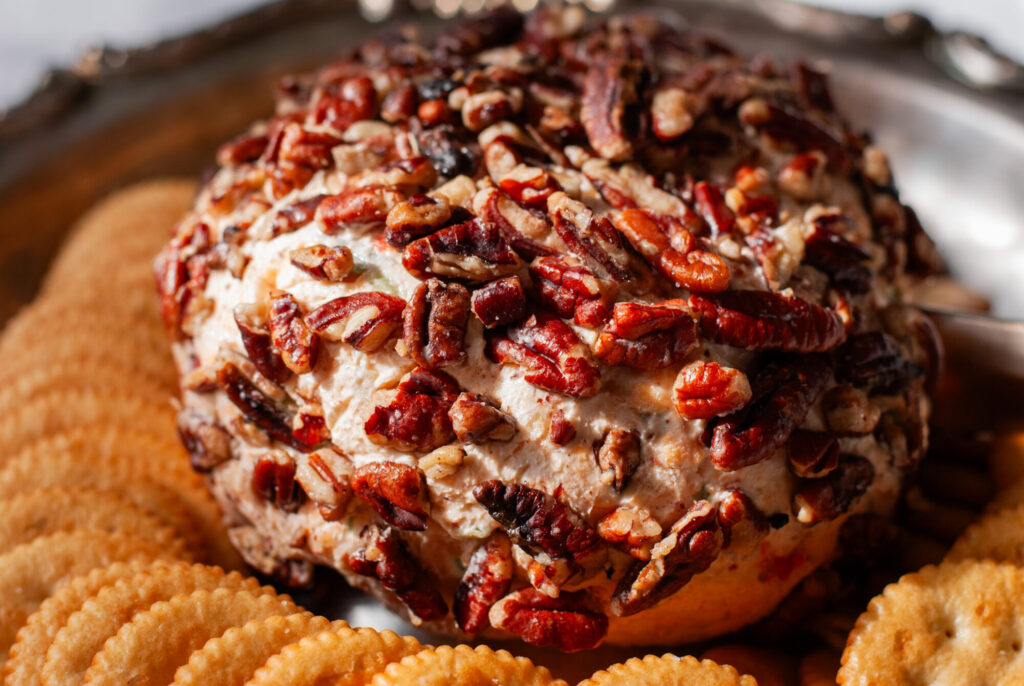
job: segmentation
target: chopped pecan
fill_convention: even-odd
[[[210,228],[203,222],[189,222],[178,227],[175,236],[163,249],[155,261],[154,268],[160,300],[160,311],[167,333],[177,340],[184,334],[183,329],[191,304],[198,300],[205,286],[209,270],[207,254],[211,248]]]
[[[670,85],[657,87],[651,99],[651,115],[653,132],[659,139],[667,141],[678,137],[690,130],[693,126],[695,115],[699,114],[700,104],[698,98],[681,87]]]
[[[289,252],[289,260],[291,264],[318,280],[329,282],[338,282],[345,278],[353,268],[354,263],[351,250],[343,246],[328,246],[317,244],[294,249]]]
[[[452,208],[445,198],[417,194],[393,207],[387,215],[385,237],[388,243],[396,247],[404,247],[413,240],[442,228],[452,216]]]
[[[271,124],[270,141],[262,157],[271,165],[271,180],[274,196],[280,198],[293,190],[306,184],[318,170],[329,168],[334,161],[330,150],[342,141],[333,133],[322,131],[312,131],[295,122],[283,122],[276,127]]]
[[[456,283],[447,284],[432,277],[418,287],[404,312],[403,335],[407,354],[418,364],[425,367],[441,367],[460,363],[466,358],[463,341],[469,316],[470,294],[465,287]]]
[[[919,376],[923,373],[921,367],[906,359],[900,347],[892,337],[883,332],[872,332],[852,337],[838,352],[837,378],[872,393],[888,393],[895,390],[912,378]]]
[[[683,417],[689,419],[709,419],[734,412],[742,407],[751,399],[752,393],[748,378],[742,371],[720,365],[716,362],[697,360],[683,367],[676,378],[673,388],[675,409]]]
[[[803,100],[808,106],[816,108],[824,112],[834,112],[833,100],[829,91],[827,75],[811,68],[804,63],[798,61],[791,66],[790,73],[791,77],[796,83]]]
[[[598,535],[604,540],[620,548],[639,560],[650,560],[652,547],[662,536],[662,529],[659,523],[651,517],[650,513],[645,509],[627,506],[621,506],[602,518],[597,527]]]
[[[461,108],[463,124],[471,131],[478,132],[515,114],[522,105],[522,93],[510,93],[500,90],[490,90],[469,95],[466,99]]]
[[[321,408],[317,406],[296,412],[292,420],[292,433],[294,438],[302,444],[319,447],[330,443],[331,437]]]
[[[280,351],[283,362],[295,374],[309,373],[316,363],[319,349],[319,337],[310,328],[304,319],[298,304],[291,295],[283,291],[277,290],[271,292],[268,307],[268,323],[272,342],[275,348]]]
[[[617,232],[607,219],[596,215],[584,204],[559,191],[548,197],[548,212],[556,231],[572,254],[586,262],[589,267],[621,283],[633,280],[630,257]]]
[[[455,434],[462,443],[479,443],[487,440],[508,441],[514,436],[517,430],[515,421],[510,415],[503,411],[495,401],[483,395],[462,392],[448,411]]]
[[[768,459],[782,445],[803,421],[810,406],[822,392],[831,372],[828,361],[818,356],[802,356],[798,358],[768,364],[752,381],[752,399],[740,410],[710,423],[705,432],[705,439],[711,446],[710,456],[713,464],[720,470],[733,471]]]
[[[847,436],[865,435],[874,431],[881,416],[881,408],[873,402],[863,390],[847,385],[839,385],[827,391],[822,400],[822,409],[826,423],[830,429],[840,435]]]
[[[563,592],[555,599],[532,588],[523,588],[504,597],[490,609],[489,616],[491,625],[519,636],[529,643],[542,647],[553,646],[564,652],[573,652],[592,649],[600,645],[608,631],[609,618],[597,609],[586,591]]]
[[[336,298],[307,313],[306,321],[313,330],[328,341],[343,341],[363,352],[372,352],[380,349],[402,324],[406,302],[398,297],[379,292],[362,292]]]
[[[631,157],[634,149],[626,130],[627,107],[637,100],[636,82],[641,74],[637,64],[616,56],[606,54],[597,56],[591,62],[585,77],[581,106],[580,118],[592,147],[604,158],[614,161],[620,161]]]
[[[295,477],[296,469],[294,461],[282,455],[280,459],[276,457],[262,458],[256,462],[252,476],[252,487],[257,496],[264,500],[274,503],[278,508],[288,511],[294,511],[301,503],[301,493],[295,489]]]
[[[539,315],[532,315],[522,323],[507,329],[507,336],[489,333],[487,340],[487,355],[497,362],[515,364],[525,368],[524,379],[537,387],[578,398],[591,397],[597,393],[600,381],[599,371],[590,361],[589,352],[571,328],[556,317],[543,313]]]
[[[368,76],[359,76],[345,80],[335,94],[324,93],[312,103],[307,119],[310,123],[327,127],[343,132],[354,123],[358,121],[372,119],[376,113],[377,97],[373,82]]]
[[[430,480],[443,480],[455,474],[464,461],[466,454],[463,448],[453,443],[437,448],[418,460],[418,466]]]
[[[301,414],[294,415],[265,394],[243,375],[236,365],[228,363],[218,369],[217,376],[218,385],[222,388],[227,396],[248,420],[264,431],[269,437],[303,452],[310,452],[319,448],[331,440],[325,429],[311,433],[293,430],[297,421],[301,422]]]
[[[833,471],[838,466],[840,447],[835,435],[831,433],[800,429],[792,433],[788,445],[788,456],[791,471],[798,477],[807,478],[819,478]]]
[[[265,308],[255,304],[238,304],[233,311],[233,316],[248,357],[258,372],[272,381],[279,383],[288,378],[291,372],[284,362],[280,351],[274,346],[265,314]]]
[[[387,94],[382,100],[380,116],[382,120],[394,124],[409,119],[417,111],[418,97],[417,87],[410,83],[404,83]]]
[[[818,269],[830,277],[835,285],[852,294],[860,294],[869,292],[873,275],[869,267],[864,264],[870,257],[864,249],[841,236],[829,227],[833,224],[843,221],[841,216],[836,214],[822,214],[814,219],[814,231],[805,240],[805,253],[804,262]]]
[[[529,267],[529,272],[538,296],[542,302],[564,318],[572,317],[577,324],[583,326],[598,326],[610,319],[612,302],[617,288],[613,281],[597,278],[587,267],[571,264],[562,256],[538,257]]]
[[[474,210],[484,219],[494,224],[513,250],[523,258],[530,259],[540,256],[553,255],[557,252],[534,239],[547,235],[550,230],[550,225],[544,216],[538,216],[535,212],[520,206],[496,189],[490,188],[479,191],[473,201]]]
[[[464,632],[470,635],[475,635],[489,626],[488,612],[495,603],[508,593],[514,571],[510,540],[502,533],[495,533],[483,544],[475,550],[456,591],[453,603],[453,614],[458,627]]]
[[[429,158],[422,156],[404,157],[387,163],[371,170],[363,171],[350,180],[354,186],[364,188],[381,188],[390,189],[404,195],[414,195],[433,187],[437,183],[438,175]]]
[[[388,526],[382,530],[375,526],[369,531],[370,541],[366,548],[348,557],[348,565],[357,574],[377,578],[385,588],[394,593],[409,609],[415,616],[424,621],[442,620],[448,613],[448,607],[438,589],[438,584],[431,574],[420,566],[396,531]]]
[[[443,124],[431,128],[418,134],[417,139],[423,155],[427,156],[431,163],[440,175],[447,178],[455,178],[461,174],[473,175],[479,166],[480,154],[479,146],[470,139],[462,139],[463,132],[455,129],[452,125]]]
[[[696,575],[707,569],[720,553],[724,539],[715,508],[708,501],[702,500],[695,503],[673,526],[668,534],[653,547],[650,561],[637,560],[621,579],[611,600],[611,609],[613,614],[620,617],[629,616],[648,608],[675,592],[687,583]]]
[[[350,482],[351,465],[348,460],[332,450],[321,450],[309,455],[306,461],[298,464],[295,478],[309,499],[316,503],[322,516],[328,521],[334,521],[341,517],[352,492]]]
[[[526,206],[544,208],[548,197],[554,192],[560,190],[560,186],[551,173],[546,170],[524,164],[518,164],[514,168],[497,180],[499,187],[513,200]]]
[[[862,457],[854,455],[841,455],[836,469],[822,478],[803,480],[794,495],[792,510],[797,520],[806,525],[832,520],[846,512],[855,500],[866,492],[874,479],[874,469],[870,461]]]
[[[444,228],[432,234],[409,243],[404,250],[402,262],[407,271],[417,278],[424,279],[430,276],[468,280],[474,282],[483,282],[508,275],[518,270],[522,262],[510,247],[494,224],[478,219]]]
[[[486,329],[508,325],[523,319],[526,315],[527,303],[521,282],[518,276],[511,276],[491,282],[473,292],[471,298],[471,309]]]
[[[385,222],[390,211],[405,199],[403,194],[392,188],[381,186],[367,186],[350,189],[323,199],[317,208],[316,215],[325,233],[334,234],[346,229],[359,230],[377,226]]]
[[[653,305],[631,302],[615,303],[612,319],[606,326],[594,346],[594,355],[604,363],[614,366],[626,366],[637,369],[648,370],[664,368],[682,360],[696,345],[697,336],[695,320],[683,309],[676,306],[663,304]]]
[[[825,176],[824,172],[826,161],[824,154],[819,151],[799,153],[779,169],[777,177],[778,186],[781,191],[798,199],[806,201],[813,200],[821,195]]]
[[[447,412],[460,393],[457,382],[445,373],[418,367],[405,376],[399,385],[397,395],[388,406],[377,406],[363,427],[370,441],[382,445],[388,445],[398,450],[427,452],[451,442],[455,437]]]
[[[719,343],[755,350],[779,350],[795,352],[821,352],[831,349],[845,339],[846,331],[840,316],[833,310],[810,303],[794,296],[789,297],[775,292],[750,290],[734,290],[721,293],[701,295],[693,294],[689,299],[691,310],[700,316],[700,327],[705,336]]]
[[[724,491],[717,505],[718,522],[723,532],[723,548],[730,548],[739,553],[752,551],[767,534],[769,530],[769,520],[747,495],[738,489],[731,488]]]
[[[611,485],[617,493],[624,489],[633,473],[640,465],[642,455],[640,437],[636,431],[617,429],[610,429],[600,440],[595,442],[593,448],[596,461],[602,473],[601,481]]]
[[[284,207],[275,215],[271,229],[273,237],[293,232],[314,220],[317,209],[327,195],[319,194]]]
[[[419,469],[396,462],[385,461],[366,464],[356,469],[351,478],[350,484],[353,492],[372,507],[385,522],[403,529],[421,531],[426,528],[429,507],[425,477]]]
[[[550,438],[553,444],[561,446],[565,445],[572,441],[576,434],[575,426],[566,418],[563,410],[557,410],[552,413],[550,422],[549,433]]]
[[[522,32],[524,17],[519,11],[510,6],[499,6],[498,8],[463,20],[447,31],[441,34],[434,43],[434,51],[443,56],[469,56],[488,47],[513,43]]]
[[[216,155],[217,163],[222,166],[238,165],[257,160],[263,153],[267,146],[269,139],[266,134],[245,133],[220,146]]]
[[[426,127],[432,127],[451,122],[453,117],[453,111],[446,101],[442,99],[424,101],[417,109],[416,115]]]
[[[745,124],[754,127],[776,142],[791,145],[799,152],[818,150],[824,152],[827,158],[829,168],[835,170],[844,170],[849,168],[851,162],[840,135],[824,128],[802,114],[782,106],[770,103],[760,98],[746,100],[740,107],[738,113],[740,120]]]
[[[714,239],[720,236],[729,235],[735,227],[735,217],[726,204],[721,189],[702,180],[694,186],[694,198],[698,209],[705,221],[711,229],[711,237]]]
[[[600,550],[601,541],[594,531],[560,499],[560,490],[553,495],[518,483],[506,484],[496,479],[478,484],[473,490],[473,496],[503,528],[515,543],[531,554],[545,553],[552,558],[566,560],[572,563],[580,563]]]
[[[177,431],[181,441],[189,455],[192,467],[198,471],[207,471],[230,458],[231,454],[230,434],[212,417],[192,408],[184,408],[178,412],[176,420]]]

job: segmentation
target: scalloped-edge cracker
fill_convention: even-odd
[[[843,686],[922,686],[936,684],[1024,684],[1024,613],[1020,613],[1020,602],[1024,595],[1024,570],[1010,564],[971,560],[926,567],[891,584],[870,602],[849,636],[837,679]]]
[[[643,658],[633,658],[597,672],[590,678],[581,682],[578,686],[659,686],[663,684],[684,684],[688,686],[758,686],[753,676],[739,674],[736,669],[728,665],[721,665],[711,660],[699,660],[692,656],[678,656],[667,653],[661,656],[649,655]]]
[[[89,531],[62,532],[39,538],[19,546],[0,557],[0,654],[6,654],[20,628],[43,601],[69,580],[118,561],[130,561],[138,559],[153,560],[164,558],[189,559],[184,543],[168,529],[155,530],[150,537],[144,538],[132,534]]]
[[[501,684],[509,686],[567,686],[563,680],[553,678],[549,671],[524,657],[516,657],[503,650],[496,651],[484,645],[475,648],[465,645],[454,646],[442,646],[424,650],[390,665],[370,682],[374,686],[478,686],[484,684]]]
[[[142,373],[126,369],[121,365],[101,359],[69,360],[65,359],[46,366],[30,368],[14,375],[0,387],[0,411],[7,413],[33,397],[67,388],[120,388],[156,402],[166,402],[174,395],[174,389],[159,379]]]
[[[273,595],[277,593],[272,587],[261,587],[255,578],[241,576],[238,572],[227,573],[219,567],[181,563],[152,570],[144,570],[129,578],[120,579],[114,584],[103,589],[85,602],[80,610],[72,615],[56,636],[47,652],[47,658],[42,672],[43,682],[49,686],[76,686],[80,684],[94,657],[102,648],[107,639],[116,634],[122,626],[157,603],[200,590],[228,589],[234,591],[246,591],[256,595]]]
[[[85,676],[84,683],[106,686],[122,686],[126,684],[170,684],[178,668],[185,664],[193,652],[201,648],[210,639],[221,635],[230,628],[244,625],[250,621],[274,615],[290,615],[300,610],[287,595],[261,595],[221,588],[212,591],[202,590],[157,603],[147,610],[137,615],[106,642],[102,651],[97,654]]]
[[[986,515],[966,529],[954,543],[946,556],[947,561],[953,562],[971,559],[987,559],[999,562],[1007,562],[1024,567],[1024,503],[1014,508],[1009,508]]]
[[[284,648],[295,643],[308,636],[348,627],[348,623],[343,620],[331,622],[324,617],[304,612],[285,616],[274,616],[250,622],[241,627],[230,629],[219,637],[212,639],[191,655],[188,662],[177,670],[173,684],[177,686],[236,686],[247,683],[258,669]]]
[[[401,637],[390,631],[377,631],[371,628],[351,629],[342,628],[323,632],[303,639],[270,658],[265,665],[256,671],[247,686],[298,686],[315,683],[329,683],[333,686],[356,686],[369,683],[371,678],[391,663],[423,650],[423,646],[412,637]]]

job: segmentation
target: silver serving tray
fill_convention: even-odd
[[[216,146],[271,111],[271,86],[281,74],[308,68],[339,54],[380,27],[367,24],[353,1],[295,0],[275,4],[192,35],[127,52],[102,49],[90,53],[72,69],[51,73],[44,87],[23,106],[0,115],[0,322],[31,299],[49,262],[74,219],[104,194],[135,180],[163,175],[197,176],[212,163]],[[989,298],[996,314],[1024,318],[1024,103],[1019,67],[986,51],[982,42],[964,34],[941,35],[916,14],[874,19],[800,7],[783,0],[690,1],[629,4],[629,10],[651,6],[671,20],[691,23],[746,53],[767,52],[783,60],[798,57],[831,65],[834,96],[856,126],[870,129],[889,152],[903,198],[915,207],[959,279]],[[319,611],[365,625],[408,633],[414,630],[368,598],[341,588],[303,599]],[[571,657],[510,643],[510,651],[529,655],[571,682],[616,661],[658,650],[607,648]],[[431,13],[397,9],[394,21],[415,21],[428,33],[439,23]],[[420,635],[428,643],[446,642],[442,637]]]

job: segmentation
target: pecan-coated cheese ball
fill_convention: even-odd
[[[927,320],[899,300],[906,281],[941,268],[925,233],[894,190],[886,158],[836,112],[823,75],[806,66],[746,60],[715,42],[643,16],[597,18],[571,6],[522,16],[509,10],[473,18],[430,42],[403,31],[372,40],[318,72],[281,83],[275,115],[219,150],[219,165],[156,263],[162,305],[182,379],[181,435],[225,512],[236,545],[253,567],[301,584],[316,564],[329,566],[416,622],[447,633],[509,635],[571,651],[608,643],[667,643],[702,639],[741,627],[767,614],[803,577],[836,555],[840,528],[852,514],[887,515],[926,444],[925,378],[936,362],[936,339]]]

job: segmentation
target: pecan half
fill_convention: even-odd
[[[738,411],[709,423],[704,438],[711,444],[710,456],[713,464],[720,470],[732,471],[758,463],[769,458],[803,421],[811,405],[822,392],[831,372],[829,361],[817,356],[803,356],[799,358],[768,364],[752,381],[752,400]]]
[[[489,357],[497,362],[514,364],[524,367],[524,379],[529,383],[543,389],[579,398],[590,397],[596,394],[600,383],[599,370],[590,362],[588,350],[569,326],[556,317],[543,313],[539,315],[532,315],[522,323],[507,329],[507,336],[488,333],[486,350]]]
[[[357,574],[377,578],[385,588],[394,593],[409,609],[416,616],[425,622],[443,619],[448,613],[448,607],[438,590],[438,584],[429,571],[425,570],[411,554],[397,532],[389,526],[382,530],[375,526],[369,531],[370,541],[366,548],[348,557],[348,565]]]
[[[301,503],[301,492],[295,489],[295,477],[296,469],[294,461],[289,458],[279,459],[272,457],[259,459],[254,468],[251,481],[253,490],[261,499],[274,503],[278,508],[287,511],[294,511]]]
[[[720,553],[724,540],[716,510],[709,502],[702,500],[694,504],[672,527],[668,534],[653,547],[650,561],[636,561],[619,583],[611,600],[611,611],[616,616],[623,617],[635,614],[654,605],[688,583],[694,576],[707,569]]]
[[[475,635],[489,626],[488,612],[495,603],[508,593],[514,571],[510,541],[503,533],[495,533],[482,545],[475,550],[456,591],[453,603],[453,614],[458,627],[464,632],[470,635]]]
[[[311,329],[328,341],[342,341],[362,352],[372,352],[381,348],[402,325],[406,302],[398,297],[379,292],[362,292],[336,298],[307,313],[306,320]]]
[[[804,478],[820,478],[833,471],[837,468],[839,462],[840,448],[838,441],[834,435],[828,432],[821,432],[801,429],[793,432],[788,442],[788,457],[791,470],[796,476]]]
[[[404,312],[403,323],[403,336],[407,353],[417,364],[427,367],[441,367],[460,363],[466,358],[463,341],[469,316],[470,294],[465,287],[456,283],[447,284],[432,277],[418,287]]]
[[[691,310],[700,317],[700,325],[703,335],[717,342],[753,350],[779,350],[795,352],[822,352],[833,348],[845,339],[846,331],[841,317],[833,310],[815,305],[794,296],[789,297],[771,291],[735,290],[716,294],[692,295],[689,300]]]
[[[287,233],[291,233],[314,220],[317,209],[326,195],[320,194],[292,204],[285,207],[278,212],[272,223],[271,230],[274,237]]]
[[[191,466],[198,471],[207,471],[222,463],[231,457],[230,435],[214,418],[192,408],[184,408],[178,412],[176,419],[176,428],[181,441],[189,455]]]
[[[595,56],[586,73],[581,104],[580,118],[592,147],[604,158],[614,161],[620,161],[633,156],[633,146],[626,132],[626,109],[637,100],[636,84],[640,71],[637,65],[620,57],[606,54]]]
[[[597,533],[604,540],[614,545],[640,560],[650,560],[652,546],[661,538],[662,528],[658,522],[652,518],[646,509],[627,506],[621,506],[602,518],[597,527]]]
[[[615,304],[611,321],[606,326],[594,346],[594,356],[608,365],[629,367],[644,370],[658,369],[670,366],[682,360],[696,345],[697,336],[695,320],[682,308],[671,305],[650,305],[633,302],[621,302]]]
[[[529,267],[529,272],[538,296],[543,303],[564,318],[572,317],[577,324],[583,326],[599,326],[608,320],[611,315],[611,308],[617,286],[613,281],[598,278],[584,266],[571,264],[562,256],[538,257]]]
[[[793,497],[792,510],[797,520],[806,525],[832,520],[846,512],[857,498],[866,493],[874,478],[874,469],[870,461],[862,457],[854,455],[842,455],[835,470],[822,478],[803,480]]]
[[[446,198],[417,194],[393,207],[386,216],[385,240],[394,247],[404,247],[414,239],[427,235],[443,227],[452,216],[452,209]]]
[[[291,295],[283,291],[276,290],[271,292],[268,305],[268,323],[272,342],[275,348],[280,351],[283,362],[295,374],[309,373],[316,363],[319,349],[319,337],[311,329],[304,319],[298,304]]]
[[[233,316],[248,357],[258,372],[272,381],[279,383],[288,378],[291,372],[282,359],[281,352],[274,346],[265,314],[265,308],[255,304],[238,304],[233,311]]]
[[[594,531],[560,499],[560,490],[553,495],[518,483],[507,484],[496,479],[478,484],[473,490],[473,496],[504,529],[512,541],[531,554],[545,553],[552,558],[566,560],[573,563],[579,563],[600,550],[601,541]]]
[[[898,343],[890,336],[883,332],[873,332],[851,337],[838,352],[837,378],[872,393],[887,393],[896,390],[910,379],[921,375],[923,371],[921,367],[906,359]]]
[[[717,505],[718,522],[723,532],[723,548],[730,548],[739,553],[752,551],[767,534],[769,529],[769,520],[745,493],[738,489],[731,488],[724,491]]]
[[[510,247],[494,224],[477,219],[471,221],[444,228],[432,234],[409,243],[404,250],[402,262],[407,271],[417,278],[423,279],[433,276],[477,282],[483,282],[508,275],[518,270],[522,262]]]
[[[596,215],[584,204],[559,191],[548,197],[548,212],[557,233],[571,253],[585,262],[591,269],[620,283],[628,282],[634,279],[631,269],[631,259],[620,237],[608,219]]]
[[[381,186],[368,186],[346,190],[336,195],[328,196],[321,201],[315,214],[325,233],[334,234],[346,229],[360,230],[378,226],[385,222],[390,211],[405,199],[402,193],[392,188]]]
[[[350,249],[343,246],[328,246],[317,244],[294,249],[289,252],[289,260],[291,264],[318,280],[328,282],[339,282],[349,274],[354,265],[353,257]]]
[[[429,504],[427,498],[427,488],[424,475],[419,469],[396,462],[385,461],[367,464],[357,468],[351,478],[350,484],[353,492],[372,507],[385,522],[403,529],[421,531],[426,528]]]
[[[532,588],[524,588],[506,596],[493,605],[489,613],[490,623],[495,627],[517,635],[527,642],[542,647],[553,646],[564,652],[573,652],[592,649],[601,644],[607,632],[609,623],[608,617],[595,608],[586,591],[563,592],[555,599]]]
[[[555,250],[541,243],[536,240],[547,235],[551,228],[545,216],[521,206],[495,188],[482,189],[473,197],[473,209],[479,216],[495,225],[513,250],[525,259],[557,254]]]
[[[641,445],[640,438],[637,432],[620,429],[610,429],[593,447],[596,461],[602,473],[601,481],[611,485],[617,493],[624,489],[633,473],[641,463]]]
[[[527,306],[525,294],[519,276],[511,276],[491,282],[473,292],[471,298],[471,308],[473,312],[486,328],[494,328],[511,324],[520,320],[526,316]]]
[[[487,440],[510,441],[517,431],[515,420],[510,415],[503,411],[495,401],[483,395],[462,392],[448,411],[454,432],[462,443],[479,443]]]
[[[689,419],[709,419],[731,413],[741,408],[751,399],[752,391],[748,378],[741,370],[722,366],[715,362],[697,360],[683,367],[676,378],[673,388],[675,409],[683,417]]]
[[[428,452],[452,441],[456,437],[447,413],[459,394],[458,383],[445,373],[418,367],[405,376],[398,387],[398,393],[388,406],[377,406],[365,424],[364,429],[369,439],[376,444],[389,446],[402,451]]]

